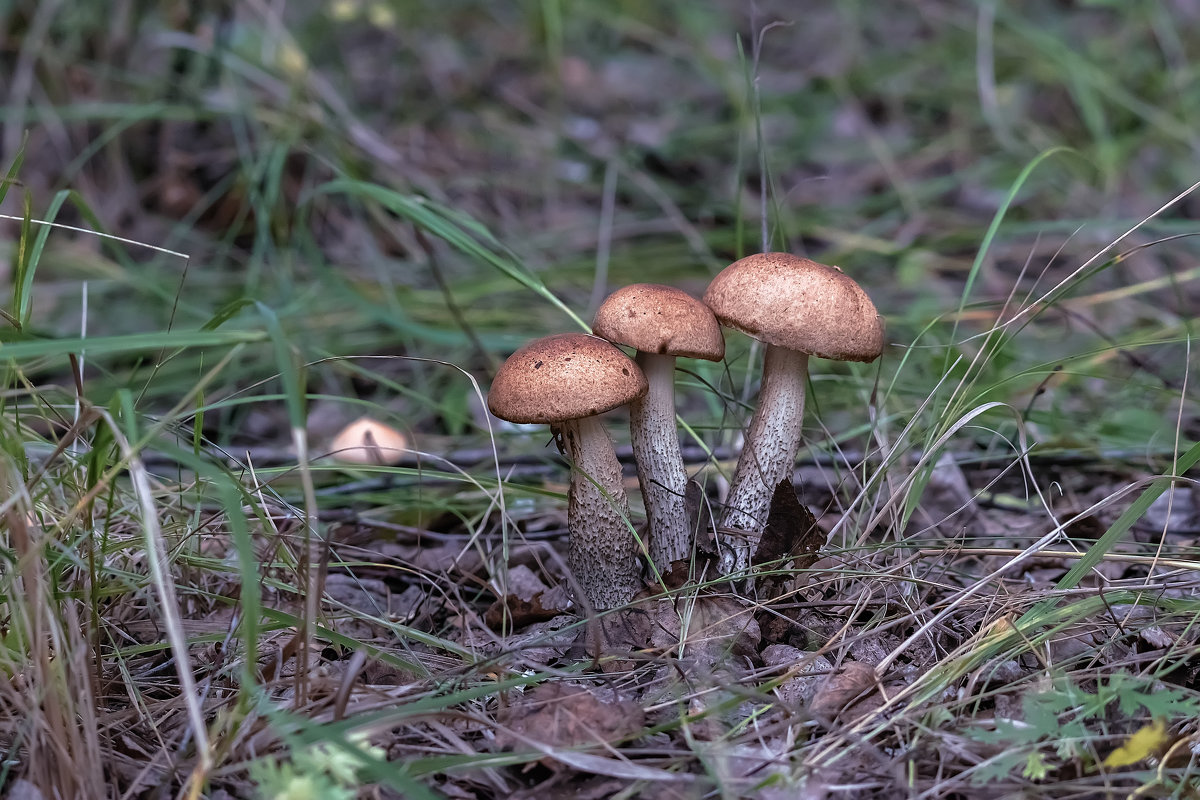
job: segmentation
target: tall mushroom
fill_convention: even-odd
[[[748,569],[752,548],[761,537],[775,485],[791,473],[800,443],[809,355],[837,360],[871,362],[881,354],[883,346],[883,323],[870,299],[858,284],[836,268],[785,253],[766,253],[748,256],[731,264],[714,278],[703,298],[723,324],[765,342],[766,347],[758,407],[753,414],[718,528],[743,532],[745,539],[722,553],[721,567],[723,574]]]
[[[628,501],[622,485],[622,472],[611,441],[597,415],[642,397],[647,391],[647,380],[636,364],[611,343],[592,335],[571,333],[545,337],[525,345],[506,360],[494,378],[487,402],[494,416],[511,422],[550,424],[571,464],[571,477],[568,494],[569,567],[592,608],[605,610],[627,603],[636,594],[640,581],[637,543],[629,523]]]
[[[630,403],[631,437],[649,524],[649,553],[659,570],[668,570],[672,562],[689,557],[691,533],[684,502],[687,477],[677,437],[674,397],[674,369],[677,356],[719,361],[724,357],[724,342],[719,323],[707,306],[679,289],[655,284],[636,284],[617,290],[598,308],[592,332],[613,342],[637,349],[636,360],[650,384],[646,396]]]

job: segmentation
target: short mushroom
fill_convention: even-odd
[[[636,361],[646,376],[650,388],[644,397],[630,403],[631,438],[649,523],[649,553],[659,570],[667,570],[673,562],[689,557],[691,533],[684,502],[687,477],[677,436],[674,397],[674,369],[677,356],[719,361],[724,357],[724,342],[719,323],[707,305],[676,288],[653,284],[636,284],[617,290],[598,308],[592,332],[615,343],[636,348]]]
[[[409,448],[407,438],[397,430],[369,417],[364,416],[350,423],[335,436],[330,446],[331,455],[338,460],[349,463],[379,466],[396,464],[403,460]]]
[[[758,405],[750,423],[718,528],[743,532],[746,540],[723,552],[721,566],[723,574],[748,569],[752,547],[761,536],[775,486],[791,473],[800,443],[809,355],[837,360],[871,362],[881,354],[884,342],[882,320],[862,287],[838,269],[785,253],[763,253],[746,257],[731,264],[714,278],[703,297],[721,323],[765,342],[766,348]]]
[[[508,358],[495,375],[487,402],[493,415],[510,422],[550,424],[571,464],[571,477],[568,495],[569,566],[591,607],[602,610],[619,606],[632,600],[640,585],[638,546],[629,522],[628,502],[622,484],[622,471],[609,437],[597,415],[642,397],[647,391],[646,378],[636,364],[608,341],[586,334],[560,334],[532,341]]]

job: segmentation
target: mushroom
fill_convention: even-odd
[[[615,346],[596,336],[571,333],[546,337],[527,344],[508,358],[496,373],[487,401],[492,414],[509,422],[550,424],[572,467],[568,495],[569,566],[588,603],[595,609],[609,609],[631,601],[641,584],[637,542],[629,521],[628,502],[623,488],[621,467],[610,439],[597,415],[642,397],[648,390],[646,379],[637,365]]]
[[[762,535],[773,491],[781,479],[790,476],[800,443],[809,355],[837,360],[871,362],[881,354],[883,346],[883,322],[863,288],[838,269],[785,253],[764,253],[741,258],[716,275],[703,297],[722,324],[765,342],[766,348],[758,405],[749,426],[718,528],[744,532],[745,540],[722,553],[721,568],[724,574],[749,568],[751,548]]]
[[[335,436],[330,446],[331,454],[338,460],[349,463],[380,466],[397,464],[403,459],[408,449],[408,440],[401,432],[374,419],[364,416],[350,423]]]
[[[676,356],[719,361],[724,357],[724,341],[719,324],[709,307],[679,289],[655,284],[636,284],[622,288],[611,294],[597,310],[592,332],[615,343],[636,348],[636,361],[647,378],[649,389],[646,396],[631,403],[630,411],[632,444],[649,523],[649,554],[659,570],[667,570],[673,562],[689,557],[691,533],[684,502],[687,477],[677,436],[674,397],[674,371]]]

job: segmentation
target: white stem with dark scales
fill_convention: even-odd
[[[647,379],[649,387],[648,394],[630,404],[631,440],[648,520],[649,555],[659,571],[666,571],[673,562],[687,558],[690,554],[691,528],[685,509],[684,499],[687,477],[677,436],[674,396],[674,377],[675,357],[638,351],[636,359]]]
[[[763,376],[757,406],[749,426],[718,527],[736,532],[730,547],[722,550],[720,569],[723,575],[746,570],[766,524],[771,499],[779,480],[791,476],[801,439],[807,375],[808,354],[768,344],[765,354]]]
[[[557,426],[565,452],[571,463],[571,478],[568,497],[569,567],[591,606],[598,611],[613,608],[631,601],[640,586],[640,572],[637,543],[629,522],[628,502],[622,483],[622,471],[611,441],[599,418],[594,416],[561,422]]]

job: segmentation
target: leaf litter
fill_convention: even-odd
[[[542,682],[509,696],[492,721],[476,729],[500,752],[526,753],[516,784],[542,781],[549,794],[639,786],[648,796],[689,796],[709,782],[755,796],[853,782],[875,785],[883,797],[903,763],[932,779],[937,770],[957,769],[977,791],[1002,793],[1023,782],[1068,781],[1087,788],[1102,774],[1119,782],[1121,746],[1138,748],[1147,735],[1128,741],[1165,711],[1172,737],[1185,733],[1195,678],[1178,669],[1192,663],[1198,636],[1187,612],[1174,617],[1161,599],[1190,595],[1191,573],[1165,575],[1154,606],[1141,600],[1148,576],[1140,562],[1118,562],[1092,611],[1056,623],[1029,642],[1013,624],[1014,611],[1042,598],[1073,561],[1066,554],[1040,556],[916,641],[905,640],[925,611],[951,599],[964,578],[1003,558],[992,545],[1019,546],[1039,537],[1038,511],[978,501],[963,470],[942,458],[937,468],[950,476],[952,491],[934,489],[920,504],[921,515],[944,522],[970,508],[973,546],[952,540],[939,559],[914,558],[909,550],[838,551],[825,545],[827,533],[787,481],[776,490],[770,524],[755,559],[761,570],[748,595],[722,581],[663,595],[651,584],[633,604],[587,621],[578,618],[560,593],[549,609],[540,605],[562,576],[524,563],[509,570],[507,599],[494,599],[453,638],[474,644],[493,669],[541,670]],[[1121,675],[1161,677],[1098,684],[1094,664],[1117,664]],[[923,694],[932,672],[962,663],[960,678],[940,681],[938,694]],[[983,708],[994,709],[993,729],[952,725],[961,713],[977,720]],[[1090,753],[1069,743],[1088,734],[1112,743],[1107,752]],[[827,744],[840,739],[860,744],[826,764]],[[686,784],[663,795],[645,787],[661,782]],[[904,736],[924,731],[914,750],[900,747]],[[1173,700],[1161,707],[1152,701],[1155,686]],[[1081,698],[1090,698],[1087,713],[1074,712]],[[706,574],[705,564],[691,564],[692,574]],[[1049,675],[1068,675],[1068,682],[1046,681]],[[572,676],[548,677],[566,668]]]

